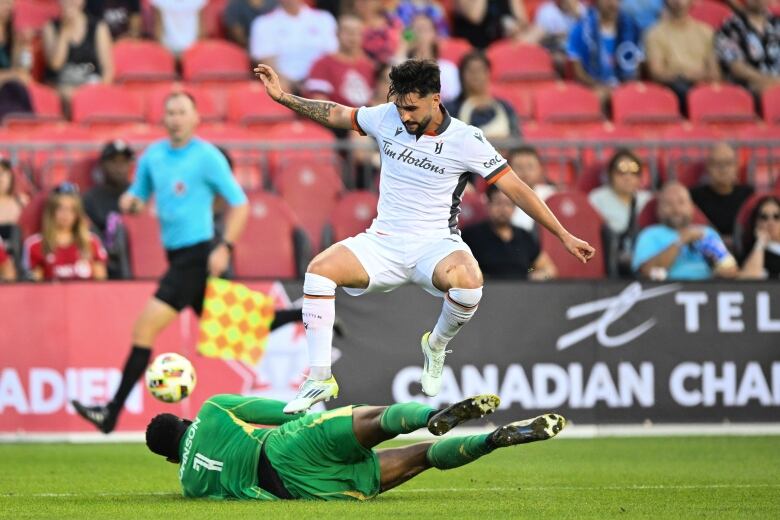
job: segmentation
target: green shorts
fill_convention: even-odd
[[[267,457],[291,495],[297,499],[331,500],[365,500],[373,497],[380,492],[380,466],[378,457],[375,452],[360,445],[353,432],[352,405],[320,413],[311,413],[299,419],[287,423],[272,431],[266,438],[264,442]]]

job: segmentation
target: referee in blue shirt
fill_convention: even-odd
[[[154,193],[162,238],[169,265],[154,296],[148,301],[133,328],[133,347],[125,365],[121,382],[113,399],[105,406],[87,407],[76,401],[71,402],[77,412],[105,433],[112,431],[126,398],[147,366],[155,339],[176,317],[178,313],[188,306],[200,315],[208,276],[219,276],[227,270],[233,245],[244,229],[248,216],[247,198],[233,176],[227,160],[215,146],[193,135],[200,119],[193,99],[188,93],[176,92],[166,98],[164,122],[169,138],[150,145],[139,161],[134,183],[120,199],[119,206],[123,212],[140,212]],[[216,194],[222,196],[230,207],[226,218],[223,236],[215,245],[212,204]]]

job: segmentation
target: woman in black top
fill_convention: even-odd
[[[750,217],[748,229],[754,232],[749,236],[746,251],[750,251],[744,262],[740,278],[762,279],[767,278],[776,280],[780,279],[780,198],[776,195],[768,195],[760,200]]]
[[[0,0],[0,121],[8,114],[30,112],[32,108],[30,99],[25,84],[29,79],[29,74],[22,64],[22,50],[21,39],[13,31],[13,10],[14,4],[13,0]]]
[[[112,42],[108,26],[103,22],[87,16],[84,11],[84,0],[60,0],[61,8],[61,17],[48,23],[44,28],[43,33],[44,50],[48,69],[47,74],[48,80],[56,85],[61,95],[67,104],[75,88],[83,84],[100,82],[110,84],[113,80],[114,70],[112,54]]]

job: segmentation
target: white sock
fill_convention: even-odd
[[[454,288],[450,289],[444,299],[442,311],[435,327],[429,337],[429,344],[433,349],[440,350],[444,349],[447,345],[465,324],[472,318],[476,311],[482,295],[482,287],[474,289],[468,289]]]
[[[335,318],[335,295],[336,283],[325,277],[311,273],[306,273],[303,290],[304,294],[302,309],[303,321],[306,332],[310,370],[309,377],[316,380],[325,380],[331,378],[331,355],[333,331],[333,326]]]

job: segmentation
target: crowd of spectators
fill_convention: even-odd
[[[512,103],[495,93],[493,66],[485,50],[500,40],[539,44],[549,50],[562,74],[593,89],[605,103],[618,84],[638,79],[650,80],[673,89],[685,114],[688,90],[701,83],[729,81],[750,89],[756,96],[780,81],[780,18],[770,12],[768,0],[752,0],[731,4],[734,13],[715,29],[691,16],[693,0],[547,0],[538,6],[532,19],[522,0],[351,0],[329,1],[280,0],[228,0],[218,14],[224,37],[245,48],[252,60],[273,64],[288,88],[310,97],[356,106],[386,102],[389,66],[411,57],[437,60],[442,73],[442,98],[451,115],[480,128],[491,140],[521,139],[524,129]],[[587,196],[616,243],[620,276],[679,279],[714,277],[777,277],[780,270],[780,222],[777,196],[764,198],[751,213],[748,227],[738,237],[734,226],[740,209],[753,194],[752,186],[740,183],[738,151],[724,141],[711,146],[700,183],[690,190],[678,183],[667,183],[657,195],[658,223],[640,230],[639,216],[653,196],[642,173],[648,167],[630,148],[616,149],[603,169],[603,183]],[[26,243],[23,265],[6,266],[12,236],[4,229],[17,223],[29,197],[18,188],[9,160],[0,159],[0,231],[7,247],[0,249],[1,279],[105,278],[118,276],[118,259],[111,247],[118,218],[117,199],[129,183],[134,151],[123,141],[107,142],[93,176],[97,184],[82,196],[69,185],[60,186],[45,202],[42,232]],[[45,64],[45,81],[58,88],[66,111],[75,88],[88,83],[114,82],[113,43],[125,39],[153,38],[178,58],[198,40],[208,37],[207,0],[149,0],[147,9],[140,0],[59,0],[60,15],[43,26],[40,36]],[[464,231],[487,276],[539,279],[555,278],[558,269],[542,249],[534,221],[494,189],[483,194],[488,220]],[[13,0],[0,0],[0,115],[33,111],[31,99],[25,87],[31,79],[33,34],[13,28]],[[544,200],[561,188],[548,181],[543,160],[535,148],[525,145],[503,151],[514,171]],[[455,63],[441,53],[443,37],[466,39],[474,48]],[[694,210],[702,212],[712,226],[693,224]],[[378,157],[356,154],[356,160],[378,167]],[[53,258],[66,267],[46,263]]]

